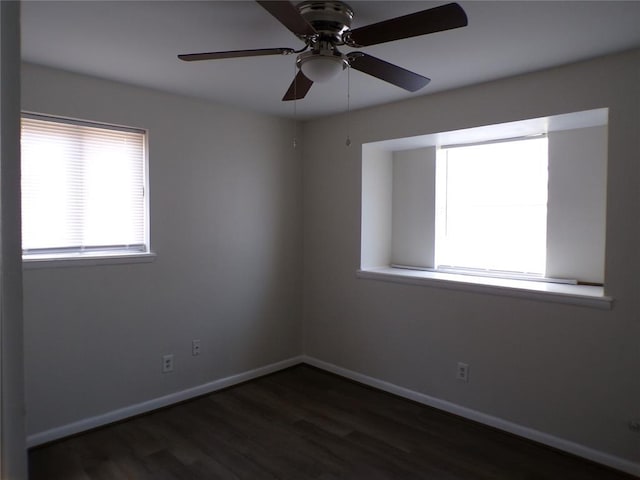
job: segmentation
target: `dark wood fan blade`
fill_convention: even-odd
[[[357,70],[375,77],[409,91],[414,92],[427,85],[430,81],[430,79],[405,69],[372,56],[361,52],[352,52],[347,55],[350,66]]]
[[[246,57],[272,55],[287,55],[296,52],[292,49],[288,48],[271,48],[269,49],[260,49],[244,50],[230,51],[182,54],[178,55],[178,58],[184,61],[195,61]]]
[[[299,70],[297,74],[282,100],[284,101],[297,100],[304,98],[310,89],[314,82],[310,80]]]
[[[277,1],[265,0],[267,1],[256,0],[260,5],[272,15],[289,30],[298,36],[314,35],[317,33],[313,27],[301,16],[297,8],[288,1]]]
[[[359,46],[368,46],[411,37],[433,33],[466,26],[468,23],[466,14],[460,5],[456,3],[451,3],[445,5],[365,26],[351,31],[350,36],[350,41]]]

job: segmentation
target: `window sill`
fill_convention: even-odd
[[[612,308],[613,298],[604,295],[604,287],[573,285],[495,278],[401,269],[388,267],[359,269],[356,274],[358,278],[369,279],[458,290],[493,295],[498,295],[542,301],[577,305],[608,310]]]
[[[140,263],[149,263],[154,261],[156,257],[156,253],[150,252],[148,253],[122,254],[104,255],[83,255],[59,257],[23,258],[23,269],[59,268],[70,267],[90,267],[104,265],[133,264]]]

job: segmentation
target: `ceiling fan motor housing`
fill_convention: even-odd
[[[297,5],[298,10],[303,18],[318,32],[319,36],[318,40],[328,40],[338,44],[343,43],[343,34],[350,28],[353,17],[353,10],[346,3],[338,1],[328,1],[311,0],[304,1]]]

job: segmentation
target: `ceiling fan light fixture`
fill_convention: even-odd
[[[310,80],[314,82],[325,82],[338,76],[347,65],[347,61],[339,54],[316,52],[309,52],[299,56],[297,62],[300,69],[305,76]]]

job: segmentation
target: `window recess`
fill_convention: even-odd
[[[402,139],[391,140],[363,145],[361,271],[395,267],[394,270],[437,272],[472,277],[495,277],[511,280],[553,284],[604,286],[604,269],[606,205],[607,109],[594,110]],[[538,159],[526,159],[533,152],[538,152]],[[444,237],[450,237],[450,244],[442,243]],[[507,151],[516,145],[521,151]]]

